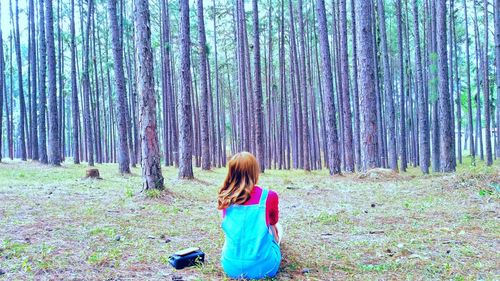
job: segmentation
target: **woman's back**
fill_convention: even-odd
[[[254,156],[247,152],[242,152],[235,155],[228,163],[228,173],[225,180],[218,193],[218,209],[223,211],[223,217],[222,228],[225,234],[225,240],[221,259],[222,267],[228,276],[234,278],[245,278],[256,279],[275,276],[280,265],[281,255],[278,243],[279,239],[276,224],[278,220],[278,198],[276,193],[256,186],[260,171],[259,164]],[[266,213],[266,201],[269,207]]]
[[[277,272],[281,258],[279,246],[275,243],[273,235],[269,231],[266,221],[266,202],[269,191],[263,188],[259,203],[255,205],[232,205],[227,208],[222,225],[223,230],[226,238],[222,254],[222,265],[226,273],[231,277],[236,278],[240,277],[253,278],[273,277]]]

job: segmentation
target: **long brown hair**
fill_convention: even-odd
[[[242,205],[250,198],[250,194],[258,180],[260,171],[260,167],[256,158],[250,152],[241,152],[234,155],[228,163],[228,173],[225,180],[218,193],[218,209],[221,210],[226,208],[233,204]]]

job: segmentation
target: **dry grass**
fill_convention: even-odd
[[[493,168],[461,166],[457,174],[420,176],[418,170],[412,168],[407,174],[359,178],[356,174],[331,177],[324,172],[282,171],[267,171],[261,178],[261,185],[276,190],[280,195],[281,221],[286,227],[286,236],[282,249],[284,258],[277,280],[402,280],[477,280],[500,280],[500,213],[500,178],[497,162]],[[177,171],[172,168],[163,169],[169,193],[141,194],[140,169],[133,169],[133,175],[121,177],[115,165],[98,165],[103,180],[84,179],[86,166],[67,164],[60,168],[47,167],[34,163],[7,162],[0,165],[0,270],[5,271],[0,280],[221,280],[225,278],[218,262],[223,239],[220,227],[220,216],[215,207],[217,187],[223,180],[225,169],[219,169],[206,172],[195,170],[198,181],[176,180]],[[207,261],[203,267],[175,271],[167,263],[168,255],[187,246],[198,246],[207,253]]]

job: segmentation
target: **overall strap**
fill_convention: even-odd
[[[262,193],[260,199],[259,205],[265,205],[266,203],[266,202],[268,195],[268,189],[266,189],[262,188]]]

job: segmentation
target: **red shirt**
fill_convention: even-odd
[[[279,218],[279,209],[278,207],[279,203],[278,194],[270,189],[266,201],[266,221],[267,225],[274,225],[278,222]],[[250,195],[250,199],[246,201],[243,205],[255,205],[259,204],[262,193],[262,188],[255,186],[252,191]],[[223,213],[224,218],[226,211],[224,208]]]

